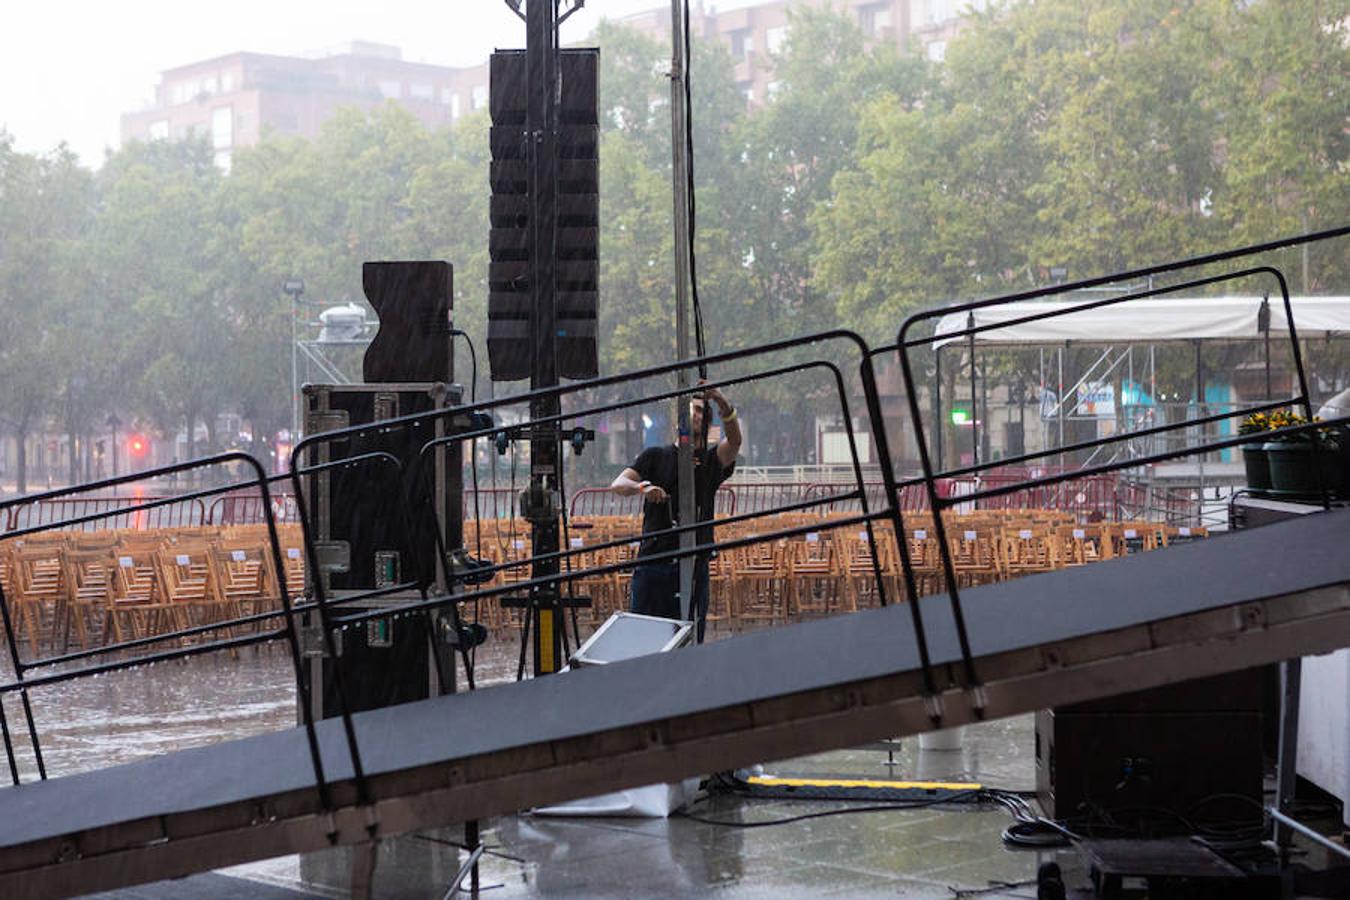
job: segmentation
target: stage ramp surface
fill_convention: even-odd
[[[921,600],[931,655],[945,686],[938,695],[941,723],[933,720],[934,698],[924,698],[910,610],[902,604],[729,638],[668,654],[357,714],[353,719],[368,781],[369,803],[361,803],[339,720],[324,721],[318,728],[335,807],[321,805],[302,728],[164,755],[147,761],[0,790],[0,896],[16,900],[101,890],[340,844],[358,844],[408,831],[511,812],[522,808],[964,723],[975,717],[972,692],[958,683],[960,654],[946,596]],[[1350,645],[1350,510],[1335,510],[1157,551],[963,591],[962,600],[988,718],[1000,717],[1329,651]]]

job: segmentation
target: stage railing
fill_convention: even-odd
[[[304,438],[293,450],[289,478],[310,572],[320,572],[320,560],[307,507],[303,475],[330,469],[371,464],[413,486],[394,511],[403,529],[433,501],[426,479],[429,455],[450,444],[484,438],[529,439],[578,418],[679,398],[707,387],[726,388],[812,370],[829,379],[841,422],[853,423],[840,347],[854,351],[881,485],[866,482],[853,425],[846,426],[854,476],[852,484],[818,486],[791,500],[783,492],[719,518],[724,525],[857,503],[857,512],[830,519],[828,528],[862,527],[876,548],[883,521],[889,523],[911,623],[919,661],[926,707],[935,725],[943,721],[942,694],[954,685],[940,685],[930,655],[924,616],[935,608],[920,601],[903,519],[917,494],[934,514],[958,506],[1049,490],[1077,479],[1105,478],[1142,465],[1281,436],[1304,437],[1320,447],[1322,429],[1345,421],[1287,428],[1257,436],[1239,436],[1126,461],[997,482],[998,467],[1029,465],[1061,451],[1079,450],[1295,404],[1313,414],[1284,277],[1274,267],[1264,266],[1077,305],[1070,312],[1261,274],[1274,278],[1285,301],[1299,390],[1290,399],[984,464],[939,471],[928,452],[910,351],[935,339],[910,336],[916,325],[953,309],[911,315],[900,329],[895,346],[873,351],[856,333],[839,330],[491,400],[340,429]],[[564,584],[586,577],[630,570],[639,564],[667,561],[818,532],[823,525],[817,521],[724,540],[715,540],[664,553],[561,571],[592,551],[631,542],[631,537],[575,548],[564,541],[559,550],[466,571],[453,566],[445,532],[436,528],[435,569],[445,593],[433,593],[426,578],[330,599],[321,578],[310,578],[311,601],[295,603],[280,583],[281,609],[54,658],[24,660],[19,653],[8,601],[0,584],[0,603],[15,680],[0,686],[0,695],[19,694],[40,777],[46,778],[29,692],[36,687],[145,664],[277,640],[288,642],[319,795],[325,809],[333,809],[308,702],[310,690],[301,661],[298,614],[312,611],[320,624],[327,652],[333,656],[336,629],[389,616],[448,611],[456,628],[461,604],[513,594],[560,596]],[[734,377],[712,378],[696,389],[656,390],[641,396],[505,426],[494,424],[490,414],[501,407],[557,398],[650,379],[784,353],[813,349],[815,357]],[[0,503],[3,515],[21,504],[50,502],[97,490],[115,490],[138,480],[238,462],[254,472],[249,482],[167,498],[147,500],[113,511],[119,515],[215,497],[244,487],[258,496],[276,570],[283,569],[270,479],[257,461],[243,453],[229,453],[118,478]],[[898,353],[922,465],[921,479],[897,480],[873,364],[881,353]],[[301,465],[312,447],[423,425],[445,419],[448,435],[425,442],[408,466],[386,452],[373,452],[312,465]],[[956,310],[974,309],[1172,272],[1344,235],[1350,230],[1339,229],[1053,288],[963,305]],[[977,716],[984,708],[983,693],[972,655],[950,546],[939,514],[930,517],[937,534],[951,612],[961,647],[960,681]],[[339,709],[361,804],[370,797],[339,668],[335,674]],[[219,633],[278,619],[278,628],[137,655],[125,655],[184,637]],[[109,515],[103,510],[0,534],[0,541],[22,538],[37,531],[73,527]],[[412,591],[419,597],[392,608],[353,611],[342,608],[360,599]],[[529,577],[498,585],[476,586],[481,575],[529,565]],[[13,781],[20,780],[8,722],[0,704],[0,720]],[[890,602],[877,552],[870,554],[878,602]],[[668,528],[669,535],[697,534],[702,522]],[[79,667],[31,677],[32,669],[59,664]],[[960,479],[969,479],[975,490],[954,490]],[[422,572],[415,560],[409,560],[404,572]],[[470,657],[460,654],[472,684]]]

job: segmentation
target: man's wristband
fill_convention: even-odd
[[[728,423],[734,421],[738,418],[738,411],[733,407],[730,412],[720,416],[723,423]]]

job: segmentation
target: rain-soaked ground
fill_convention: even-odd
[[[689,816],[667,819],[547,819],[535,816],[508,816],[485,823],[481,880],[484,897],[500,898],[560,895],[594,897],[774,897],[798,895],[917,897],[1034,897],[1038,853],[1005,849],[999,836],[1011,819],[999,808],[952,807],[853,813],[771,824],[781,820],[848,806],[840,802],[746,800],[720,795],[696,801]],[[285,647],[275,645],[77,681],[33,691],[33,704],[48,773],[57,776],[295,725],[294,681]],[[773,774],[812,773],[931,780],[975,780],[994,787],[1025,790],[1033,785],[1032,718],[1020,717],[969,728],[960,751],[919,750],[917,740],[905,740],[896,752],[873,749],[839,751],[765,765]],[[118,898],[346,896],[350,866],[348,850],[337,850],[256,863],[202,876],[117,892]],[[446,829],[384,841],[375,873],[374,897],[440,898],[464,859],[461,830]],[[497,640],[479,649],[478,674],[483,685],[515,678],[517,645]],[[10,727],[20,727],[23,713],[16,701],[5,703]],[[31,752],[22,758],[27,778],[33,775]]]

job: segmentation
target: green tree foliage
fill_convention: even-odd
[[[1250,3],[1220,19],[1211,38],[1220,51],[1205,55],[1210,73],[1200,94],[1205,112],[1218,123],[1217,155],[1221,157],[1224,175],[1212,198],[1214,215],[1235,241],[1257,242],[1275,235],[1325,229],[1345,224],[1350,204],[1350,137],[1344,124],[1350,71],[1350,2],[1343,0]],[[1292,249],[1284,265],[1294,274],[1293,289],[1311,293],[1343,289],[1350,272],[1350,255],[1336,243],[1310,248],[1305,259]]]
[[[74,155],[64,146],[41,156],[16,153],[8,135],[0,131],[0,311],[0,384],[0,411],[18,442],[15,477],[21,492],[27,488],[28,466],[24,445],[27,436],[59,414],[62,425],[73,434],[80,431],[91,399],[99,389],[99,363],[108,359],[113,347],[99,345],[95,335],[84,329],[97,326],[98,298],[91,295],[80,251],[92,218],[89,173],[80,168]],[[72,438],[71,466],[77,459]]]

